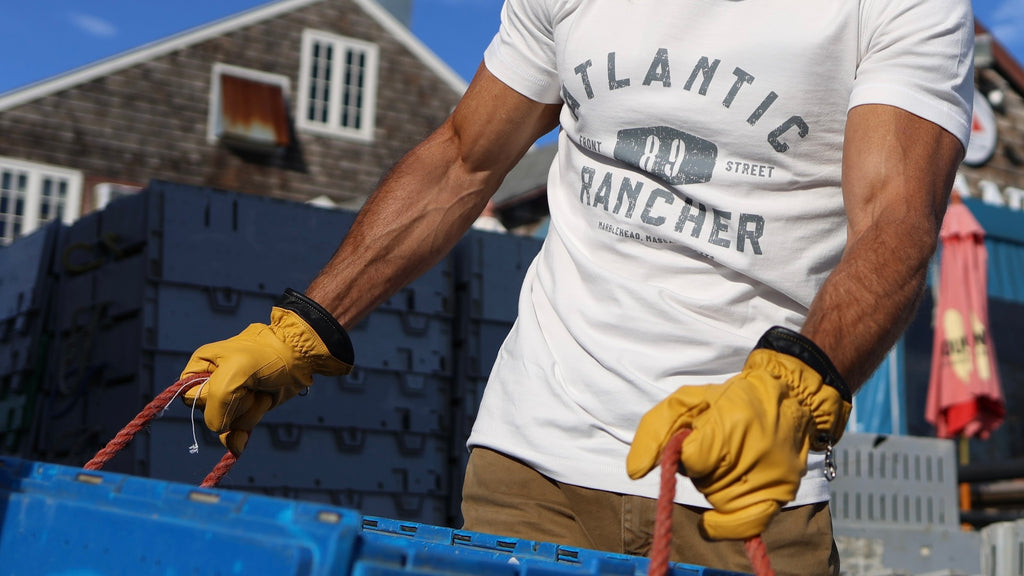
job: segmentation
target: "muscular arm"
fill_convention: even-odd
[[[453,247],[480,213],[507,173],[536,139],[556,126],[560,106],[537,103],[519,94],[498,80],[481,66],[460,103],[445,123],[398,162],[367,201],[343,243],[307,289],[307,295],[330,311],[344,327],[351,328],[383,301],[434,265]]]
[[[898,108],[881,105],[863,105],[850,111],[846,130],[843,165],[843,192],[848,218],[848,239],[844,254],[813,303],[802,332],[825,351],[854,391],[868,378],[908,325],[923,292],[930,258],[937,247],[937,237],[956,171],[964,152],[958,140],[939,126]]]

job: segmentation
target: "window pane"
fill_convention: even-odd
[[[318,99],[320,91],[320,86],[322,82],[322,45],[318,42],[313,42],[311,51],[312,57],[309,66],[309,92],[307,96],[307,110],[306,119],[312,121],[318,121],[321,113],[321,104]]]
[[[350,113],[351,91],[350,91],[352,72],[352,66],[353,52],[348,49],[345,54],[345,58],[343,70],[343,79],[341,103],[341,112],[339,122],[342,127],[349,127],[351,122]]]
[[[309,93],[307,94],[306,119],[314,122],[327,123],[329,114],[330,86],[332,47],[330,43],[318,41],[314,41],[311,50],[312,57],[309,66]]]
[[[322,99],[320,121],[326,124],[329,120],[330,100],[330,87],[332,79],[333,57],[333,45],[329,44],[326,47],[326,56],[324,60],[322,74],[323,77],[321,89]]]
[[[0,190],[11,190],[11,184],[12,176],[11,172],[7,171],[2,171],[2,178],[0,178]]]
[[[342,115],[339,122],[341,126],[349,128],[360,129],[362,125],[363,91],[365,79],[365,70],[367,58],[366,52],[352,49],[347,51],[343,91]]]
[[[22,172],[18,176],[17,190],[23,192],[27,189],[27,173]]]

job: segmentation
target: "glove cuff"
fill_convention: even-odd
[[[798,332],[779,326],[775,326],[763,334],[754,349],[766,349],[796,358],[820,375],[823,383],[835,389],[846,403],[852,403],[852,392],[826,354],[811,340]]]
[[[290,311],[296,314],[311,327],[327,348],[329,353],[338,360],[350,366],[354,365],[354,350],[349,336],[345,330],[330,313],[317,303],[304,295],[291,289],[286,289],[276,302],[275,307]]]

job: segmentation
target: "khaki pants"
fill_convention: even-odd
[[[463,492],[462,509],[466,530],[623,554],[646,556],[651,547],[656,505],[656,500],[601,491],[560,483],[544,476],[518,461],[487,449],[475,448],[469,458]],[[779,575],[839,575],[839,560],[832,533],[831,518],[827,503],[785,509],[774,518],[763,535],[773,569]],[[752,568],[740,541],[714,541],[704,538],[698,529],[701,509],[676,504],[674,509],[672,561],[739,572],[750,572]]]

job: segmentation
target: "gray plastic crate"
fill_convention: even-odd
[[[899,436],[882,436],[870,434],[847,434],[836,448],[837,478],[832,484],[832,515],[836,525],[849,526],[898,528],[902,527],[959,528],[958,486],[954,444],[947,440]]]
[[[978,533],[962,531],[959,524],[959,503],[955,446],[952,441],[933,438],[848,433],[836,448],[837,478],[831,485],[831,509],[835,534],[846,574],[881,574],[888,570],[895,574],[921,574],[943,570],[955,570],[965,574],[977,574],[980,566],[980,539]]]

